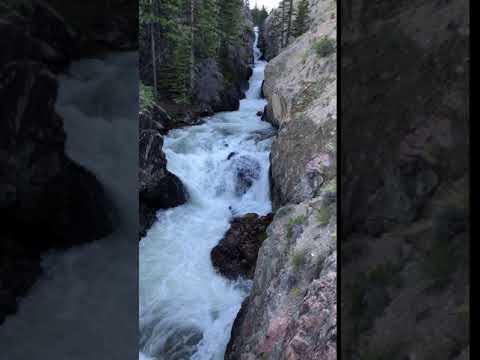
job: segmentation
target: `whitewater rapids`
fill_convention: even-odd
[[[223,359],[233,323],[243,300],[248,294],[250,284],[246,281],[231,282],[218,275],[211,264],[210,252],[227,231],[232,217],[253,212],[264,216],[271,211],[269,176],[269,158],[273,132],[271,125],[261,120],[256,113],[263,110],[267,102],[260,96],[266,62],[259,60],[258,35],[256,30],[253,74],[249,82],[249,88],[237,111],[220,113],[206,119],[203,125],[170,131],[164,142],[164,149],[168,162],[168,170],[180,177],[188,192],[189,198],[187,204],[157,213],[158,220],[139,244],[140,291],[139,295],[140,359],[177,360],[183,359],[202,360],[218,360]],[[239,176],[242,172],[251,176],[245,186]]]

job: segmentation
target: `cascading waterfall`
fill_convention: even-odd
[[[266,63],[259,60],[261,54],[258,48],[258,30],[257,28],[254,49],[255,62],[249,88],[238,111],[219,113],[207,119],[203,125],[170,131],[164,142],[164,149],[168,162],[168,169],[182,180],[189,193],[189,202],[182,206],[159,212],[157,221],[140,243],[140,292],[139,296],[140,346],[140,359],[177,360],[189,358],[193,360],[218,360],[223,359],[233,322],[243,300],[248,293],[250,284],[246,281],[228,281],[215,272],[210,259],[211,249],[217,244],[228,229],[231,217],[253,212],[263,215],[271,211],[269,187],[269,156],[273,132],[272,127],[255,115],[266,106],[266,100],[261,99],[261,87]]]
[[[101,59],[88,59],[72,64],[68,73],[61,77],[57,107],[58,113],[62,116],[67,137],[66,150],[68,156],[95,174],[110,196],[118,213],[116,231],[105,239],[63,251],[45,255],[43,263],[45,274],[22,301],[17,314],[9,317],[0,328],[1,359],[16,360],[32,359],[69,360],[136,358],[138,351],[138,326],[132,314],[137,308],[137,271],[138,201],[137,190],[138,144],[138,53],[126,53],[106,56]]]

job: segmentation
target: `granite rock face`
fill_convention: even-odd
[[[468,2],[411,1],[407,2],[371,3],[353,0],[342,2],[342,82],[341,104],[342,110],[342,225],[342,325],[342,358],[349,359],[368,357],[399,359],[451,358],[462,359],[469,353],[469,234],[468,230],[469,164],[469,15]]]
[[[336,323],[337,307],[336,282],[337,278],[336,259],[336,55],[335,48],[328,54],[319,55],[316,50],[318,41],[327,41],[334,44],[336,40],[336,6],[334,1],[312,1],[311,8],[313,21],[308,32],[296,39],[267,64],[263,89],[268,105],[263,115],[264,120],[269,121],[279,129],[272,146],[271,166],[272,197],[274,208],[274,217],[259,252],[250,296],[245,300],[233,326],[231,339],[225,356],[229,360],[278,359],[336,359]],[[275,36],[267,33],[263,36]]]
[[[227,349],[226,360],[249,359],[336,359],[336,320],[337,310],[336,287],[336,202],[334,192],[324,192],[317,198],[295,205],[287,205],[276,212],[272,223],[267,230],[267,237],[260,248],[254,276],[252,292],[244,302],[232,330],[232,337]]]
[[[336,7],[333,1],[319,1],[312,4],[313,18],[317,19],[308,32],[297,39],[278,56],[269,62],[266,68],[263,89],[265,96],[269,102],[265,112],[266,120],[278,127],[278,135],[273,144],[271,157],[272,185],[272,193],[274,208],[287,203],[297,203],[316,196],[320,187],[336,175],[336,88],[336,54],[334,50],[326,56],[317,55],[316,47],[323,41],[336,42]]]

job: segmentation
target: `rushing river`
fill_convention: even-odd
[[[67,135],[66,150],[68,156],[95,174],[110,196],[117,211],[116,231],[105,239],[63,251],[45,254],[43,261],[44,274],[21,302],[18,313],[9,317],[0,328],[0,359],[11,360],[44,359],[52,360],[135,359],[138,355],[138,325],[136,319],[138,300],[137,272],[138,216],[137,176],[138,162],[138,56],[135,52],[107,56],[101,59],[85,59],[73,64],[65,75],[61,76],[56,110],[64,118],[64,127]]]
[[[140,340],[140,359],[177,360],[183,359],[202,360],[219,360],[223,358],[233,322],[244,298],[248,293],[250,284],[245,281],[230,282],[216,273],[211,263],[210,252],[228,229],[231,217],[253,212],[264,215],[271,211],[269,184],[269,158],[273,129],[268,123],[262,121],[256,114],[264,108],[266,101],[261,98],[261,88],[266,63],[259,60],[260,53],[257,47],[258,37],[257,33],[254,48],[255,62],[248,92],[238,111],[219,113],[207,119],[203,125],[170,131],[165,139],[164,148],[168,161],[168,169],[179,177],[189,193],[189,199],[186,205],[159,212],[157,221],[140,243],[140,287],[139,302]]]

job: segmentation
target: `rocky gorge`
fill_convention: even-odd
[[[232,163],[219,175],[227,179],[210,179],[211,175],[202,173],[206,167],[215,173],[227,165],[216,165],[219,155],[209,153],[217,147],[209,143],[224,141],[227,150],[238,130],[223,130],[217,135],[217,126],[231,116],[212,112],[237,109],[246,80],[252,73],[250,66],[253,37],[246,31],[242,48],[232,49],[231,60],[242,59],[230,68],[240,75],[234,86],[234,101],[224,99],[225,93],[229,96],[233,92],[223,83],[223,74],[215,74],[215,64],[202,63],[197,68],[195,89],[202,93],[190,107],[159,101],[140,117],[140,188],[150,192],[147,183],[154,184],[160,193],[173,197],[163,202],[149,203],[141,194],[140,297],[141,356],[175,358],[175,356],[191,356],[202,359],[210,356],[221,358],[215,344],[224,337],[217,335],[217,339],[211,338],[218,326],[228,324],[229,312],[217,310],[218,302],[234,305],[237,301],[198,256],[178,243],[191,230],[197,239],[193,248],[202,253],[205,251],[200,247],[206,235],[193,228],[204,217],[195,214],[198,206],[205,206],[223,194],[225,185],[215,185],[220,181],[228,181],[228,175],[234,169],[234,187],[231,190],[240,200],[229,200],[234,202],[226,210],[231,212],[229,224],[223,231],[210,225],[223,212],[223,199],[203,225],[212,234],[209,260],[218,273],[236,283],[250,279],[254,282],[234,323],[224,359],[336,359],[336,3],[334,1],[311,1],[309,30],[279,52],[274,30],[270,25],[281,15],[275,10],[267,19],[258,40],[265,58],[271,61],[266,66],[261,92],[267,103],[263,111],[254,111],[277,130],[263,130],[256,141],[268,141],[274,135],[270,154],[270,192],[273,207],[259,212],[253,205],[242,204],[262,177],[258,173],[264,167],[242,152],[228,150],[219,164]],[[192,290],[187,286],[197,288],[205,276],[211,279],[198,290],[203,298],[208,293],[210,298],[197,310],[198,304],[187,309],[183,305]],[[240,101],[240,116],[243,108],[254,99],[255,79],[250,81],[247,99]],[[181,233],[172,229],[175,219],[184,218],[187,212],[191,218]],[[172,263],[168,254],[179,253],[180,258],[190,256],[190,263]],[[202,320],[205,306],[217,314],[212,320]],[[183,288],[181,298],[185,300],[173,303],[171,297]],[[207,139],[202,134],[212,127],[212,136],[220,136],[218,139]],[[158,246],[167,246],[167,254],[158,253]],[[197,179],[191,179],[191,170],[198,168]],[[199,164],[183,164],[190,156]],[[161,283],[165,284],[156,296],[154,290]],[[211,200],[200,200],[212,191]],[[211,180],[212,184],[204,184],[203,176]],[[214,237],[224,234],[218,245]],[[149,171],[156,169],[159,181]],[[167,283],[159,281],[165,277],[173,280]],[[191,145],[198,144],[197,156]],[[196,194],[201,187],[207,194]],[[157,209],[172,209],[155,214]],[[173,231],[178,234],[174,239],[169,234]],[[163,304],[161,313],[155,307]],[[212,287],[217,289],[215,294],[210,292]],[[243,119],[235,126],[243,126]],[[252,27],[247,20],[247,29]]]
[[[139,237],[145,236],[146,232],[155,220],[155,214],[157,210],[173,207],[184,203],[188,195],[177,177],[168,171],[165,156],[162,150],[163,136],[170,130],[187,126],[197,125],[201,122],[203,117],[222,111],[237,110],[248,86],[248,80],[252,74],[251,64],[253,60],[252,50],[254,38],[253,25],[249,11],[245,7],[237,35],[240,39],[240,46],[229,46],[225,51],[221,65],[217,59],[211,58],[205,59],[195,65],[195,82],[193,87],[192,100],[191,104],[179,104],[169,98],[162,98],[140,111],[139,118],[139,185],[140,207],[140,222]],[[151,63],[148,56],[150,47],[148,31],[144,28],[140,33],[140,74],[142,81],[149,84],[152,80]]]
[[[126,25],[120,29],[111,26],[107,32],[102,25],[109,26],[111,18],[98,10],[95,16],[89,16],[85,6],[74,9],[62,2],[24,1],[13,2],[8,1],[1,4],[0,29],[4,35],[0,41],[3,49],[0,56],[1,140],[0,208],[2,213],[2,239],[0,246],[0,323],[10,314],[16,312],[19,299],[26,294],[42,273],[41,254],[51,249],[64,249],[104,237],[115,229],[115,209],[103,186],[89,170],[72,160],[66,153],[66,137],[63,120],[54,106],[58,96],[58,76],[76,59],[113,50],[131,50],[136,48],[135,31],[134,17],[118,13],[118,17]],[[79,21],[82,17],[96,23],[97,29]]]
[[[336,2],[319,0],[310,2],[311,23],[307,32],[294,40],[286,48],[279,50],[278,45],[279,40],[272,27],[280,13],[274,10],[265,22],[262,45],[265,56],[270,62],[266,65],[263,92],[268,102],[263,117],[279,129],[273,141],[270,159],[271,163],[271,191],[274,213],[272,222],[267,228],[264,240],[260,248],[253,278],[253,287],[234,323],[231,339],[225,355],[226,359],[336,359],[337,276],[336,247],[337,239],[336,216],[336,130],[337,113],[336,104]]]

